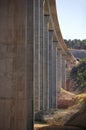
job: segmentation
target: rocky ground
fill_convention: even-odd
[[[85,129],[73,126],[60,126],[54,125],[56,126],[47,126],[38,128],[35,130],[85,130]]]
[[[47,124],[42,124],[38,123],[38,125],[36,122],[35,126],[35,130],[86,130],[86,93],[81,94],[77,94],[82,92],[79,91],[81,91],[80,89],[73,93],[66,91],[63,89],[61,89],[61,91],[58,95],[57,104],[58,102],[58,109],[56,110],[52,110],[45,112],[44,116],[44,120],[46,123]],[[81,50],[74,49],[70,50],[73,55],[77,58],[85,58],[86,56],[86,50]]]
[[[60,108],[64,109],[69,107],[73,105],[74,103],[74,99],[76,95],[74,93],[70,92],[67,91],[61,88],[61,92],[59,93],[58,94],[57,105],[58,103],[58,108]]]
[[[50,125],[46,124],[35,123],[34,126],[34,130],[36,130],[40,128],[42,128]]]
[[[44,117],[44,121],[45,120],[47,124],[35,124],[35,130],[39,128],[43,127],[47,125],[51,127],[51,125],[56,126],[54,125],[59,126],[59,125],[62,126],[74,126],[82,128],[85,128],[86,130],[86,122],[85,124],[86,120],[86,93],[77,95],[74,94],[66,91],[62,89],[60,95],[59,93],[58,103],[59,109],[55,110],[51,110],[45,113]],[[69,129],[71,130],[71,128],[68,128]],[[66,130],[67,130],[67,128],[65,129]],[[47,130],[49,129],[44,129]],[[59,130],[59,128],[57,129]],[[76,130],[78,130],[77,128]]]

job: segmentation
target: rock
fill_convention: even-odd
[[[72,116],[65,124],[65,125],[72,126],[76,126],[81,127],[85,129],[86,129],[86,97],[83,101],[82,107],[81,107],[79,111]]]
[[[59,94],[58,95],[57,103],[58,107],[59,108],[63,108],[61,109],[67,108],[73,105],[74,104],[74,100],[73,100],[75,96],[76,95],[72,93],[65,90],[61,88],[61,90]]]
[[[70,126],[48,126],[44,127],[36,129],[37,130],[85,130],[83,129],[78,127]]]
[[[44,122],[44,112],[42,111],[38,111],[40,112],[36,112],[35,115],[35,121],[42,122]]]

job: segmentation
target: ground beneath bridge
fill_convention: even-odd
[[[44,120],[46,121],[46,124],[42,124],[38,123],[38,125],[36,122],[35,126],[35,130],[83,130],[84,127],[84,130],[86,129],[86,93],[81,94],[77,95],[74,94],[66,91],[62,89],[60,95],[59,93],[58,103],[59,109],[52,111],[54,110],[47,111],[44,116]],[[75,126],[77,127],[72,127]],[[52,125],[52,129],[51,127]]]

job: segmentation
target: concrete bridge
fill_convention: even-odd
[[[0,130],[33,130],[34,110],[35,112],[47,110],[53,108],[53,109],[57,108],[57,95],[61,87],[66,88],[66,78],[68,78],[67,71],[67,67],[70,71],[71,65],[76,65],[76,60],[71,54],[68,50],[63,40],[59,26],[56,10],[55,0],[0,0]]]

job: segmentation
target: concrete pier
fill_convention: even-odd
[[[11,0],[13,1],[5,0],[6,1],[0,0],[0,130],[32,130],[33,128],[33,50],[34,46],[33,23],[33,3],[34,5],[33,0],[32,1],[20,0]]]
[[[40,110],[44,111],[43,110],[43,40],[44,42],[43,35],[43,30],[44,16],[44,0],[40,0]]]
[[[61,49],[57,49],[57,90],[59,93],[62,86],[62,56],[61,52],[62,50]]]
[[[35,101],[34,108],[35,112],[39,111],[40,109],[40,0],[35,0],[37,1],[34,1],[35,6],[34,11],[34,91],[35,89],[34,94],[34,103]]]
[[[57,95],[58,97],[57,92],[57,47],[58,41],[54,41],[53,39],[53,53],[52,64],[53,62],[52,67],[52,108],[56,109],[57,107]]]
[[[52,87],[53,83],[52,85],[52,80],[53,76],[52,78],[53,74],[52,76],[53,70],[52,69],[53,65],[52,67],[53,63],[53,30],[49,30],[49,108],[52,108],[52,97],[53,85]]]
[[[44,34],[43,48],[43,109],[45,110],[49,109],[49,83],[48,85],[49,81],[49,33],[48,29],[49,15],[44,15],[44,30],[43,34],[44,32],[43,36]]]
[[[66,90],[66,55],[64,54],[62,54],[62,88]]]

